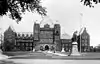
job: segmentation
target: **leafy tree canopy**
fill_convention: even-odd
[[[21,21],[22,17],[22,15],[21,17],[22,13],[25,13],[25,11],[34,12],[35,12],[35,11],[41,15],[46,15],[47,10],[46,12],[45,7],[43,7],[40,5],[41,1],[42,0],[0,0],[0,16],[7,15],[7,13],[9,13],[9,17],[12,18],[12,19],[17,21],[17,22]],[[94,7],[92,3],[98,4],[99,2],[100,4],[100,0],[82,0],[79,2],[83,2],[85,6]]]
[[[35,12],[35,11],[41,15],[46,15],[47,10],[46,12],[45,7],[43,7],[40,5],[41,1],[42,0],[0,0],[0,16],[7,15],[7,13],[9,13],[9,17],[14,20],[18,21],[17,22],[21,21],[22,17],[22,15],[21,17],[22,13],[25,13],[25,11],[34,12]]]
[[[90,8],[95,6],[92,5],[94,4],[92,3],[96,4],[100,3],[100,0],[81,0],[81,2],[83,2],[85,6],[89,6]]]

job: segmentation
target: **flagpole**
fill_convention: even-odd
[[[80,13],[80,17],[81,15],[80,20],[80,30],[82,26],[82,19],[83,13]],[[80,33],[80,54],[81,52],[81,31]]]

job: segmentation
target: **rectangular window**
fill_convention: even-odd
[[[82,41],[83,44],[85,42],[83,38]]]
[[[26,43],[26,46],[28,46],[28,43]]]
[[[87,39],[85,39],[85,43],[87,43]]]
[[[43,43],[53,43],[53,39],[40,39],[40,42]]]
[[[40,31],[40,38],[53,38],[53,31]]]
[[[30,46],[32,46],[32,43],[30,43]]]

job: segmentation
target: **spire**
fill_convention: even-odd
[[[83,33],[87,33],[86,27],[84,27],[84,29]]]

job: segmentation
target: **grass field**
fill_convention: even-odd
[[[100,53],[81,53],[81,56],[59,56],[52,54],[48,53],[34,52],[6,52],[3,54],[10,56],[12,56],[11,60],[12,59],[66,59],[71,60],[69,59],[74,60],[100,60]],[[65,54],[69,54],[67,53],[62,53]]]
[[[11,56],[12,56],[12,58],[4,60],[0,60],[0,64],[85,64],[89,63],[94,64],[100,64],[100,53],[81,53],[81,56],[59,56],[46,53],[36,52],[7,52],[4,54]],[[66,54],[68,53],[63,53]]]

